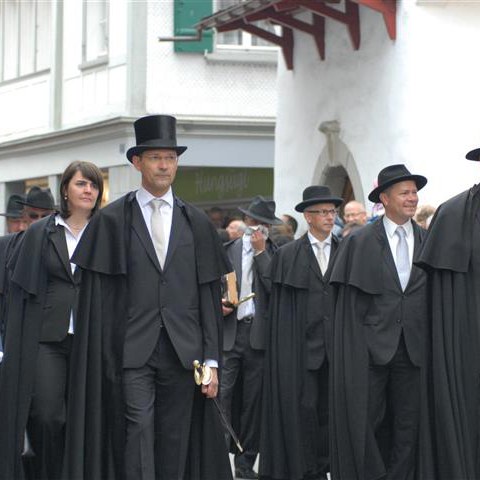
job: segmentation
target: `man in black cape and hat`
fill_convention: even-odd
[[[327,186],[310,186],[303,191],[303,200],[294,209],[303,213],[309,228],[308,232],[299,239],[280,248],[272,260],[271,276],[272,288],[270,308],[270,320],[266,333],[267,340],[265,366],[261,445],[260,454],[260,478],[267,480],[326,480],[329,469],[328,401],[329,355],[329,335],[332,310],[331,290],[328,279],[338,245],[338,240],[332,233],[338,206],[344,201],[333,195]]]
[[[335,313],[333,322],[331,416],[331,455],[332,477],[336,480],[434,480],[429,435],[429,419],[427,398],[428,362],[427,356],[429,341],[427,323],[426,274],[411,263],[417,259],[425,232],[411,220],[415,213],[418,201],[418,192],[428,182],[424,176],[411,174],[404,165],[390,165],[378,174],[378,185],[367,198],[374,203],[383,202],[385,214],[373,223],[353,232],[341,243],[331,275],[331,281],[335,287]]]
[[[232,476],[222,427],[211,397],[216,397],[218,386],[217,370],[222,349],[221,277],[231,269],[215,229],[203,213],[174,195],[171,186],[178,168],[178,158],[187,148],[176,144],[176,118],[165,115],[153,115],[140,118],[134,123],[137,145],[127,150],[127,158],[142,175],[142,184],[138,191],[131,192],[105,207],[91,222],[72,260],[83,269],[83,292],[80,298],[79,318],[89,318],[101,324],[104,332],[104,380],[107,392],[108,424],[118,479],[164,479],[228,480]],[[194,385],[192,364],[195,359],[212,367],[212,381],[200,390]]]
[[[477,243],[480,236],[480,188],[478,184],[448,200],[438,208],[432,221],[417,264],[426,270],[428,276],[430,317],[432,334],[432,388],[434,419],[433,435],[438,467],[436,480],[472,480],[480,478],[480,383],[480,307],[479,303],[480,281],[480,248]],[[480,162],[480,148],[467,152],[466,159]]]

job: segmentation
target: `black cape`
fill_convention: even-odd
[[[0,480],[24,479],[21,456],[24,446],[24,434],[29,412],[36,366],[36,362],[47,281],[45,262],[45,251],[48,233],[54,226],[54,214],[31,225],[24,235],[15,251],[12,267],[13,271],[9,287],[5,352],[0,387],[0,412],[3,417],[0,432]],[[65,463],[62,477],[69,480],[116,478],[109,473],[107,449],[103,443],[104,431],[105,406],[102,402],[103,393],[102,372],[101,324],[89,322],[89,318],[77,321],[71,358],[67,405]]]
[[[105,400],[109,411],[106,434],[109,444],[113,446],[113,457],[117,480],[122,479],[124,472],[124,425],[122,383],[124,338],[127,318],[127,266],[132,217],[132,204],[135,200],[135,192],[131,192],[103,209],[90,223],[73,257],[73,262],[82,268],[82,291],[79,302],[80,307],[78,315],[89,319],[91,323],[102,325],[104,344],[103,378],[106,394]],[[212,400],[208,399],[198,390],[194,404],[191,429],[191,438],[185,480],[231,480],[231,470],[222,426]],[[175,198],[176,203],[183,211],[191,226],[195,241],[197,277],[200,285],[209,285],[213,304],[218,306],[217,317],[220,347],[222,339],[222,319],[220,281],[222,275],[232,270],[215,229],[204,214],[195,208]],[[87,248],[93,244],[96,248]]]
[[[426,269],[428,276],[431,315],[434,424],[434,437],[438,461],[438,471],[437,480],[471,480],[480,478],[480,285],[480,249],[479,245],[480,231],[480,186],[474,187],[454,197],[439,207],[431,224],[427,238],[417,264]]]
[[[313,254],[308,256],[303,237],[281,247],[273,257],[271,267],[271,278],[272,284],[265,364],[261,437],[259,473],[262,479],[300,480],[304,478],[307,472],[307,467],[304,456],[304,436],[301,426],[305,423],[302,419],[300,402],[306,368],[305,353],[305,331],[307,319],[313,312],[308,312],[310,262],[315,260]]]
[[[340,245],[330,279],[335,288],[334,301],[334,318],[332,324],[332,340],[330,372],[330,386],[331,446],[330,455],[332,480],[373,480],[382,477],[386,473],[383,467],[365,464],[368,457],[368,446],[366,442],[367,413],[368,409],[368,382],[369,354],[363,328],[363,319],[368,309],[371,295],[380,295],[382,291],[382,272],[375,260],[383,257],[379,242],[371,241],[374,224],[370,224],[348,236]],[[416,480],[435,480],[430,435],[430,415],[428,407],[427,368],[422,370],[422,404],[418,462]],[[382,222],[381,218],[375,222]]]

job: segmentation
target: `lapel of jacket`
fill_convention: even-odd
[[[174,199],[173,209],[172,216],[172,222],[167,253],[164,266],[164,271],[166,270],[171,262],[172,258],[181,238],[182,238],[182,234],[187,223],[187,220],[181,209],[178,205],[175,198]]]
[[[139,204],[135,198],[132,202],[132,227],[136,235],[137,235],[145,249],[146,253],[157,269],[160,273],[162,271],[154,248],[153,243],[143,217]]]
[[[241,281],[242,277],[242,264],[243,242],[243,237],[241,237],[237,240],[233,242],[228,252],[228,256],[232,264],[234,270],[236,274],[237,286],[238,291],[240,296]]]
[[[332,234],[331,241],[330,254],[326,273],[324,277],[325,278],[329,277],[329,274],[333,266],[333,263],[335,256],[336,251],[338,247],[338,241],[337,237]]]
[[[58,256],[59,260],[63,266],[68,277],[73,281],[73,276],[72,274],[69,255],[65,237],[64,227],[60,226],[52,225],[49,231],[49,238],[53,245],[55,251]]]
[[[378,220],[374,227],[376,234],[377,240],[380,244],[384,260],[398,287],[401,291],[401,286],[400,281],[395,263],[389,243],[383,222],[383,217]]]
[[[309,238],[307,232],[302,238],[302,246],[309,260],[309,267],[317,277],[321,280],[323,280],[323,278],[318,262]]]
[[[413,283],[422,272],[422,270],[414,265],[417,260],[419,255],[422,241],[422,237],[420,228],[416,223],[412,221],[413,232],[414,236],[414,246],[413,259],[413,263],[410,276],[409,281],[407,285],[407,288]]]

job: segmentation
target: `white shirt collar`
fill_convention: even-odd
[[[388,237],[393,238],[394,235],[396,230],[399,225],[395,223],[385,215],[383,217],[383,224]],[[412,223],[410,218],[405,224],[401,225],[399,226],[402,226],[405,230],[407,238],[408,237],[413,234],[413,228]]]
[[[150,203],[152,199],[159,198],[165,202],[171,207],[173,207],[174,198],[173,197],[173,192],[171,186],[168,190],[164,195],[160,197],[156,197],[149,192],[142,186],[137,190],[137,199],[141,207],[143,208]]]
[[[60,214],[56,214],[55,217],[55,225],[60,225],[64,227],[67,230],[75,237],[79,239],[83,233],[83,232],[88,224],[88,220],[87,222],[81,231],[77,233],[76,237],[70,228],[70,227],[66,221]]]
[[[331,245],[332,234],[330,233],[326,239],[323,242],[319,240],[310,233],[310,231],[307,232],[307,233],[309,240],[312,245],[317,244],[322,244],[325,246],[327,245]]]

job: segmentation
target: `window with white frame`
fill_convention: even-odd
[[[52,2],[41,0],[0,0],[0,81],[6,81],[48,69],[50,66]]]
[[[257,36],[251,34],[242,30],[236,30],[232,31],[226,32],[216,34],[216,47],[248,49],[252,47],[273,48],[277,48],[275,45]],[[216,0],[216,11],[223,10],[232,6],[241,4],[242,2],[238,0]],[[258,21],[253,24],[272,33],[279,34],[280,27],[274,25],[267,21]]]
[[[90,62],[106,58],[108,54],[108,0],[84,0],[83,23],[82,62]]]

